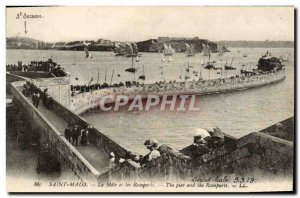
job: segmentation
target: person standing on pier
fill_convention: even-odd
[[[36,107],[36,94],[34,92],[32,95],[32,101],[34,106]]]
[[[75,125],[75,126],[72,132],[72,136],[73,144],[74,146],[78,146],[78,140],[80,133],[79,128],[78,130],[78,125]]]
[[[81,132],[81,145],[85,146],[86,144],[87,146],[87,142],[88,130],[87,129],[82,129]]]
[[[65,137],[71,144],[71,136],[72,134],[71,129],[69,124],[65,130]]]
[[[38,108],[40,100],[40,94],[38,92],[36,95],[36,106],[35,104],[36,108]]]
[[[205,154],[211,151],[210,150],[206,145],[207,145],[207,140],[208,142],[211,137],[210,134],[206,131],[208,130],[201,129],[197,129],[194,131],[196,131],[195,133],[193,142],[194,142],[190,147],[188,153],[184,153],[190,156],[191,158],[196,159],[196,158]]]
[[[144,144],[146,147],[146,148],[150,150],[150,153],[149,153],[143,157],[143,159],[141,161],[141,165],[146,164],[148,162],[152,161],[152,160],[161,156],[160,152],[156,149],[158,149],[158,141],[155,139],[150,139],[146,140]]]

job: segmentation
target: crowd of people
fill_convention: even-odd
[[[79,143],[83,146],[85,146],[89,144],[88,138],[90,126],[87,127],[80,130],[78,125],[77,124],[69,123],[66,129],[65,130],[65,137],[72,145],[76,146],[80,145],[77,143]]]
[[[146,147],[150,152],[146,155],[145,156],[136,154],[131,152],[127,152],[124,158],[121,158],[117,160],[115,154],[112,152],[110,152],[110,161],[109,168],[113,168],[118,164],[120,164],[129,159],[136,163],[138,167],[143,167],[149,162],[150,162],[155,159],[160,157],[161,155],[160,151],[159,150],[158,141],[154,139],[147,139],[144,144]]]
[[[32,95],[32,99],[33,105],[37,108],[38,108],[40,101],[40,94],[38,93],[33,93]]]
[[[31,71],[38,72],[36,71],[43,72],[48,72],[53,74],[54,76],[59,77],[63,77],[68,75],[64,68],[63,68],[51,59],[46,60],[48,61],[31,61],[31,63],[27,65],[22,63],[22,61],[18,61],[18,64],[7,64],[6,66],[6,70],[9,71],[18,71],[27,72]]]
[[[113,88],[116,92],[120,91],[122,92],[125,90],[121,88],[134,88],[132,91],[136,94],[143,94],[151,92],[174,91],[179,90],[183,90],[188,89],[197,91],[202,90],[206,90],[211,87],[216,88],[221,88],[223,87],[227,89],[229,87],[239,86],[243,83],[256,83],[264,82],[269,79],[276,78],[277,75],[273,72],[264,73],[256,74],[252,72],[242,71],[242,74],[230,77],[231,78],[221,79],[203,80],[195,81],[177,82],[176,80],[167,82],[168,81],[162,81],[156,82],[152,84],[147,84],[141,83],[134,81],[127,81],[124,83],[122,82],[111,85],[105,83],[101,84],[81,85],[74,85],[76,86],[71,85],[71,89],[72,93],[71,96],[75,96],[75,94],[87,93],[106,88]]]
[[[224,133],[217,127],[213,128],[207,129],[196,129],[195,135],[193,137],[193,144],[188,147],[183,154],[190,156],[192,160],[196,160],[197,158],[223,146],[224,144]],[[149,151],[149,153],[144,156],[136,154],[130,153],[132,152],[127,153],[125,157],[117,160],[115,155],[112,151],[110,154],[110,163],[109,167],[114,168],[118,164],[123,163],[124,161],[129,159],[136,163],[139,167],[143,167],[149,162],[157,158],[161,157],[164,151],[163,146],[159,147],[158,145],[158,141],[154,139],[146,140],[144,144]]]
[[[101,84],[97,83],[89,85],[71,85],[72,97],[76,93],[93,92],[91,91],[99,90],[105,88],[116,88],[126,86],[128,88],[129,88],[133,86],[139,87],[137,86],[142,85],[139,82],[135,81],[126,81],[125,83],[121,82],[110,85],[106,83]]]
[[[26,97],[31,97],[33,104],[37,109],[40,103],[40,99],[42,99],[43,104],[46,108],[50,110],[52,105],[53,101],[52,97],[47,93],[48,89],[45,89],[43,92],[32,83],[28,81],[23,85],[23,89],[22,94]]]
[[[195,159],[203,155],[208,153],[212,150],[219,148],[224,145],[224,133],[217,127],[209,129],[206,130],[204,129],[196,129],[193,142],[189,149],[188,154],[192,159]]]

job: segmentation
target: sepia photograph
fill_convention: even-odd
[[[204,193],[295,192],[295,107],[296,68],[295,61],[295,28],[296,12],[294,6],[94,6],[6,6],[5,13],[6,69],[6,191],[12,193],[24,192],[37,193],[43,192],[54,193],[60,192],[107,193],[125,192],[130,193]]]

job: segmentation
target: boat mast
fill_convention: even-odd
[[[98,69],[97,81],[97,85],[99,81],[99,67]]]
[[[112,83],[114,73],[114,69],[113,68],[111,79],[110,86]]]
[[[199,79],[202,79],[202,72],[201,67],[200,65],[199,72]]]
[[[234,58],[233,56],[230,66],[232,66],[232,65]]]
[[[285,58],[285,60],[287,60],[289,55],[290,55],[290,52],[288,52]]]
[[[133,60],[133,54],[132,57],[132,69],[134,65]]]
[[[106,83],[107,71],[106,69],[105,72],[105,83]]]
[[[161,81],[163,81],[163,67],[161,67]]]
[[[182,79],[182,64],[181,66],[181,70],[179,78]]]

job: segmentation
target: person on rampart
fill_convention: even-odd
[[[87,128],[83,129],[81,131],[81,142],[80,140],[81,145],[86,146],[87,145],[88,137],[88,132]]]
[[[31,98],[34,106],[36,107],[36,101],[37,97],[36,99],[36,93],[33,93]]]
[[[180,151],[184,154],[189,156],[194,160],[199,157],[210,152],[210,150],[207,146],[207,142],[209,141],[211,137],[207,130],[203,129],[198,129],[194,130],[196,131],[193,137],[194,137],[193,144],[189,146],[182,150]]]
[[[40,96],[39,92],[37,92],[35,97],[36,97],[35,103],[35,107],[38,108],[40,101]]]
[[[71,126],[69,123],[67,127],[65,130],[65,134],[64,134],[66,139],[70,142],[71,142],[71,134],[72,136],[71,132],[72,128],[71,130]]]
[[[109,169],[113,169],[116,165],[115,160],[116,162],[115,154],[112,152],[110,152],[109,155]]]
[[[147,163],[148,162],[152,161],[152,160],[157,158],[161,156],[160,152],[156,149],[158,149],[158,141],[154,139],[149,139],[147,140],[146,140],[144,144],[146,147],[146,148],[150,150],[150,153],[149,153],[142,158],[140,162],[141,165],[143,165]]]
[[[208,153],[210,150],[207,146],[207,142],[209,141],[211,137],[209,133],[205,130],[200,128],[195,130],[195,135],[192,137],[194,137],[193,144],[190,146],[188,155],[193,159],[195,159],[198,157]]]
[[[207,147],[210,149],[215,149],[219,148],[224,145],[224,133],[217,127],[215,127],[210,130],[206,130],[210,133],[211,137],[207,142]]]
[[[78,146],[78,141],[80,133],[78,126],[79,125],[75,125],[73,130],[72,131],[72,142],[74,146]]]
[[[48,110],[50,110],[52,106],[53,100],[51,96],[47,94],[46,95],[45,105]]]

